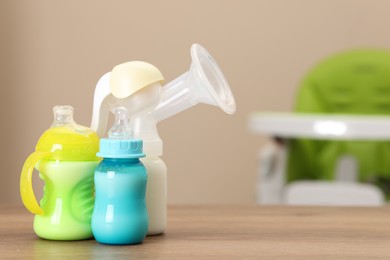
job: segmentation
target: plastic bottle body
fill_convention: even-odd
[[[92,232],[90,223],[94,204],[94,192],[93,179],[94,171],[99,161],[64,161],[42,160],[36,164],[36,168],[40,173],[40,177],[45,181],[44,194],[40,204],[44,212],[44,215],[35,215],[34,222],[34,230],[37,235],[45,239],[58,240],[79,240],[92,238]]]
[[[147,181],[147,176],[145,168],[141,162],[136,158],[130,159],[104,158],[95,170],[95,205],[92,217],[92,230],[96,240],[101,243],[108,244],[137,244],[142,242],[147,234],[148,226],[148,216],[146,206],[145,197]]]
[[[154,156],[147,156],[141,159],[147,171],[148,179],[148,183],[146,191],[146,202],[149,218],[149,222],[148,235],[157,235],[162,233],[165,231],[167,222],[167,168],[165,164],[161,158]]]

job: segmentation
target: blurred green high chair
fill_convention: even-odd
[[[250,119],[250,127],[253,132],[271,135],[275,140],[261,149],[260,154],[259,177],[257,188],[257,201],[261,204],[351,205],[382,205],[390,194],[390,51],[366,49],[339,53],[324,60],[308,73],[299,88],[294,113],[254,113]]]

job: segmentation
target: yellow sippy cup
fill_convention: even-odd
[[[76,124],[73,119],[73,108],[69,106],[57,106],[53,108],[54,114],[54,121],[50,129],[46,130],[38,141],[35,152],[28,157],[23,167],[20,182],[21,197],[25,207],[35,215],[34,222],[34,231],[40,237],[53,240],[79,240],[93,237],[91,229],[91,219],[94,203],[94,188],[93,181],[94,171],[99,161],[95,154],[99,151],[99,139],[95,132],[85,127]],[[45,181],[44,194],[39,205],[34,194],[32,184],[32,174],[35,167],[39,173],[39,177]]]

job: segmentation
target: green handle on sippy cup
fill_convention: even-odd
[[[32,180],[32,175],[35,166],[38,161],[46,157],[52,156],[50,152],[36,151],[30,155],[25,162],[22,170],[20,182],[20,191],[22,200],[25,207],[31,212],[35,214],[43,215],[44,213],[43,209],[40,206],[37,201],[33,191]]]

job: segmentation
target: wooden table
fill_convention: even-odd
[[[32,225],[33,217],[24,208],[6,207],[0,207],[0,259],[18,258],[25,259],[110,259],[118,258],[133,259],[145,258],[168,259],[189,259],[210,258],[235,259],[390,259],[390,207],[366,208],[306,207],[237,206],[173,206],[168,209],[168,227],[164,235],[147,237],[143,244],[132,246],[112,246],[102,245],[93,240],[68,242],[40,240],[33,232]]]

